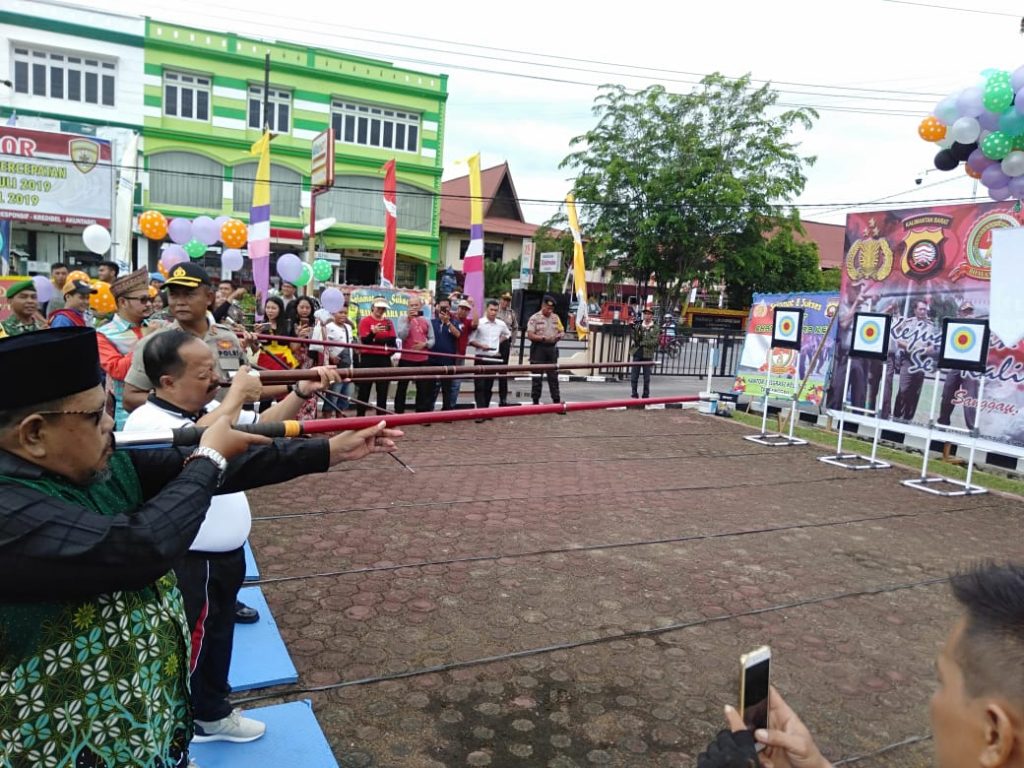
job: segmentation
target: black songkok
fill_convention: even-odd
[[[70,327],[43,330],[0,339],[0,411],[12,410],[63,398],[93,388],[101,382],[96,331],[90,328]]]

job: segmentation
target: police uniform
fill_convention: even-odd
[[[541,310],[530,317],[527,326],[527,334],[533,334],[545,337],[554,337],[565,331],[559,317],[553,311],[546,317]],[[530,364],[546,364],[558,362],[557,338],[553,341],[536,341],[531,338]],[[553,403],[560,403],[560,393],[557,369],[546,372],[549,389]],[[532,377],[531,397],[534,404],[539,404],[542,391],[542,376],[535,373]]]
[[[505,322],[511,333],[511,337],[500,342],[499,349],[499,354],[504,364],[509,364],[512,343],[519,331],[517,314],[511,305],[506,309],[499,308],[497,318]],[[498,381],[500,405],[505,406],[508,402],[508,377],[500,377]],[[506,291],[500,298],[511,301],[512,295]]]

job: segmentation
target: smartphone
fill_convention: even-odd
[[[770,675],[771,651],[768,646],[764,646],[741,656],[740,689],[739,703],[741,715],[749,731],[768,728],[768,710]],[[761,750],[764,745],[758,744],[756,749]]]

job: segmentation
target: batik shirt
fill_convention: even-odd
[[[98,341],[101,366],[107,374],[106,385],[108,394],[113,401],[113,416],[115,423],[115,429],[119,430],[123,427],[128,415],[123,406],[124,380],[132,361],[132,353],[142,335],[141,327],[128,321],[119,315],[115,315],[113,319],[98,328]]]
[[[16,336],[26,333],[45,329],[47,326],[33,318],[27,323],[20,321],[16,315],[13,314],[0,324],[3,328],[7,336]]]

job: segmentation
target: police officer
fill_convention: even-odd
[[[545,296],[543,300],[541,310],[530,317],[527,326],[527,337],[531,340],[530,364],[558,363],[557,343],[564,337],[564,328],[561,321],[554,312],[555,302],[551,296]],[[552,403],[560,403],[560,396],[558,374],[557,369],[546,372]],[[531,392],[533,404],[539,404],[542,391],[542,380],[540,374],[533,374]]]
[[[497,314],[497,318],[503,321],[509,328],[511,335],[508,339],[503,340],[499,347],[499,354],[504,364],[508,365],[510,358],[511,346],[519,330],[518,320],[516,311],[511,306],[512,296],[511,292],[504,292],[501,296]],[[500,407],[508,405],[508,378],[502,376],[498,381]]]

